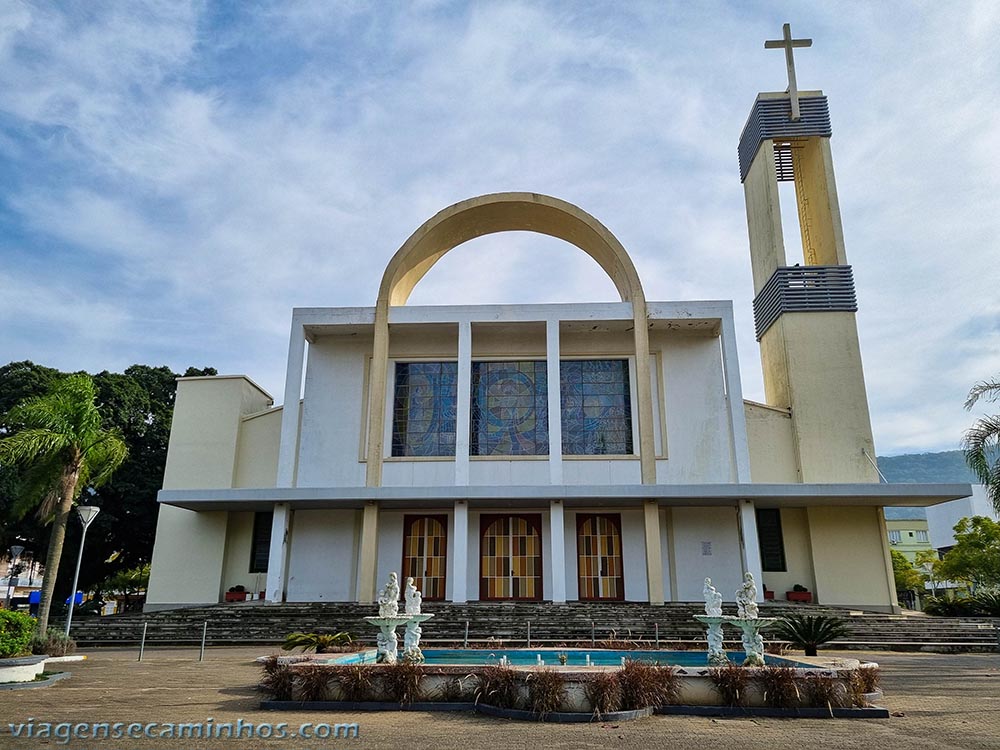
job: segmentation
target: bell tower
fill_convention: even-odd
[[[852,270],[847,260],[830,146],[831,126],[828,101],[821,91],[797,91],[792,49],[811,46],[811,39],[792,39],[789,24],[784,25],[784,39],[765,42],[765,48],[784,48],[790,88],[782,93],[759,93],[740,138],[739,153],[741,180],[744,185],[755,296],[753,304],[757,339],[760,347],[767,404],[790,410],[794,450],[800,481],[809,483],[878,482],[878,474],[868,457],[875,454],[855,316],[857,306]],[[794,181],[802,253],[788,262],[783,239],[778,182]]]

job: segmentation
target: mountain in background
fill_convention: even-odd
[[[890,483],[965,483],[978,484],[978,480],[966,463],[963,452],[959,450],[934,453],[910,454],[894,456],[878,457],[877,462],[880,470]]]

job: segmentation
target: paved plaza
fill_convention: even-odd
[[[1000,654],[950,655],[846,652],[841,655],[871,659],[883,665],[885,704],[896,716],[886,720],[823,720],[719,719],[659,716],[617,724],[550,725],[497,720],[466,713],[361,713],[261,712],[257,707],[261,696],[253,689],[260,673],[252,658],[269,650],[265,648],[211,648],[204,663],[197,662],[197,650],[176,648],[147,651],[144,661],[138,664],[135,649],[87,650],[88,661],[65,665],[74,675],[47,689],[0,692],[0,748],[88,750],[92,748],[183,750],[253,750],[258,747],[291,750],[361,746],[373,748],[533,748],[765,748],[914,748],[970,750],[974,748],[1000,748]],[[9,723],[78,722],[205,722],[210,718],[216,722],[286,723],[295,729],[305,722],[359,723],[359,739],[169,739],[73,740],[62,744],[54,738],[12,738]]]

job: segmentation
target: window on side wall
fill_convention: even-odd
[[[273,517],[273,511],[255,512],[250,559],[250,573],[267,573],[268,565]]]
[[[393,408],[392,456],[455,456],[457,387],[457,362],[420,362],[416,363],[396,363]]]
[[[780,513],[780,509],[756,509],[758,535],[760,548],[762,572],[786,572],[787,568],[784,547]]]
[[[890,530],[888,533],[890,544],[899,544],[901,541],[901,530]]]
[[[917,542],[921,542],[925,543],[929,541],[928,536],[928,532],[925,530],[916,530],[916,538]]]

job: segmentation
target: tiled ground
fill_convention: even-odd
[[[0,748],[89,750],[95,748],[182,750],[253,750],[258,747],[297,750],[358,746],[374,748],[590,748],[786,748],[914,748],[970,750],[974,748],[1000,748],[1000,654],[955,655],[848,652],[842,655],[878,661],[883,667],[884,704],[899,715],[887,720],[800,720],[657,717],[620,724],[550,725],[496,720],[469,714],[387,713],[344,714],[268,713],[257,710],[259,696],[253,689],[259,670],[251,661],[262,649],[231,648],[210,650],[204,663],[198,663],[196,649],[149,650],[143,663],[136,663],[136,650],[90,650],[87,662],[68,665],[72,677],[44,690],[0,692]],[[294,729],[304,722],[359,722],[359,740],[238,740],[228,739],[200,740],[158,739],[101,741],[12,738],[8,723],[40,722],[205,722],[210,716],[216,722],[286,722]]]

